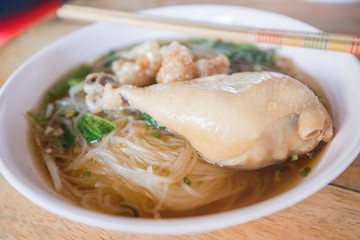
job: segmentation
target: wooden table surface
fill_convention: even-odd
[[[266,217],[247,223],[221,230],[208,233],[178,236],[138,234],[110,231],[73,222],[48,212],[42,209],[26,199],[12,188],[0,174],[0,239],[83,239],[87,240],[96,239],[183,239],[360,239],[360,157],[358,156],[348,169],[330,184],[312,196],[289,208]],[[179,4],[202,3],[217,3],[250,7],[281,13],[308,23],[328,32],[335,32],[353,34],[360,34],[360,3],[334,4],[329,4],[310,1],[278,0],[274,1],[249,1],[234,0],[230,1],[196,1],[156,0],[152,1],[140,0],[123,1],[109,0],[78,0],[73,2],[75,4],[133,11],[147,8]],[[24,61],[33,54],[56,39],[87,24],[62,20],[53,15],[33,26],[7,45],[0,49],[0,86],[4,83],[10,74]]]

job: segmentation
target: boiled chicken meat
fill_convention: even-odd
[[[142,88],[127,86],[119,87],[116,91],[129,103],[131,107],[147,113],[162,125],[173,131],[183,135],[202,156],[208,161],[219,165],[242,169],[257,169],[286,160],[291,154],[304,154],[311,151],[322,141],[328,141],[332,138],[333,132],[332,120],[328,113],[317,97],[308,87],[289,76],[273,72],[243,72],[230,75],[218,75],[181,82],[161,83]]]
[[[143,88],[130,87],[119,88],[119,92],[129,103],[131,107],[138,109],[149,114],[161,124],[187,138],[194,148],[208,161],[216,164],[244,169],[256,169],[285,160],[290,154],[304,154],[314,149],[320,141],[329,141],[333,134],[332,120],[324,107],[312,91],[304,85],[291,77],[278,73],[269,72],[257,73],[244,72],[231,75],[217,75],[188,81],[163,84],[157,84]]]

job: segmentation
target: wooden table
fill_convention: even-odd
[[[360,155],[341,176],[317,193],[303,201],[287,209],[263,218],[248,223],[209,233],[178,236],[137,234],[110,231],[88,226],[67,220],[46,211],[35,205],[14,190],[0,174],[0,239],[83,239],[87,240],[96,239],[183,239],[360,239]],[[327,4],[305,1],[278,0],[274,1],[244,1],[238,0],[226,1],[181,1],[177,0],[169,1],[156,0],[152,1],[140,0],[123,1],[109,0],[95,0],[91,1],[77,0],[76,4],[131,11],[154,7],[169,5],[197,3],[218,3],[251,7],[280,13],[297,18],[328,32],[360,34],[360,3],[338,4]],[[0,87],[8,77],[23,61],[42,48],[56,39],[87,24],[61,20],[52,15],[29,29],[9,44],[0,49]]]

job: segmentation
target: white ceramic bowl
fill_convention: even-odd
[[[28,136],[28,127],[24,113],[35,105],[51,84],[70,69],[82,62],[90,62],[110,49],[124,46],[147,39],[175,38],[186,36],[178,33],[102,23],[97,23],[81,29],[58,40],[43,49],[29,59],[16,70],[1,89],[0,102],[0,169],[2,174],[14,188],[34,203],[54,213],[75,221],[107,229],[146,233],[169,234],[180,234],[210,231],[242,223],[265,216],[290,206],[309,196],[319,190],[334,179],[347,168],[360,151],[360,132],[358,127],[360,122],[360,112],[358,106],[360,99],[360,64],[354,56],[348,54],[290,47],[281,47],[278,53],[291,57],[295,63],[316,78],[327,94],[333,111],[336,133],[335,137],[330,143],[322,159],[309,176],[291,190],[268,200],[246,207],[223,213],[187,218],[159,220],[126,218],[102,214],[78,207],[57,193],[42,178],[31,157]],[[290,30],[318,31],[314,28],[297,20],[276,14],[247,8],[216,5],[187,5],[154,9],[143,11],[150,14],[215,22]]]

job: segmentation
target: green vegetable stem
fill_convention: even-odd
[[[110,50],[106,56],[105,57],[103,61],[103,65],[104,67],[108,67],[111,66],[112,62],[118,59],[119,58],[116,54],[116,51],[114,50]]]
[[[119,206],[122,208],[127,209],[131,211],[132,212],[132,216],[136,218],[138,218],[140,215],[138,211],[133,207],[127,204],[123,204]]]
[[[90,73],[91,69],[90,65],[84,64],[83,64],[78,67],[71,73],[67,76],[65,81],[63,81],[56,85],[51,89],[50,89],[48,93],[50,97],[51,101],[62,97],[66,95],[67,94],[70,87],[76,85],[76,82],[80,82],[84,80],[86,76]]]
[[[301,173],[301,176],[306,177],[308,176],[311,171],[311,168],[310,167],[306,167],[301,171],[300,175]]]
[[[146,121],[149,125],[155,127],[155,128],[164,130],[165,128],[166,127],[162,126],[148,114],[144,112],[141,113],[141,118]]]
[[[282,163],[278,162],[280,163],[275,163],[274,165],[279,172],[282,172],[286,171],[286,168]]]

